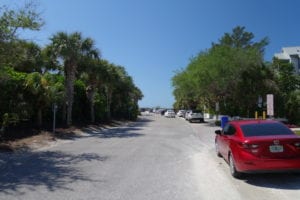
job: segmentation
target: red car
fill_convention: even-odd
[[[217,155],[224,158],[229,164],[231,175],[237,178],[244,173],[262,172],[293,171],[300,171],[300,137],[298,136],[284,124],[280,122],[271,120],[241,120],[239,121],[231,121],[226,124],[222,131],[220,130],[216,130],[215,144]]]

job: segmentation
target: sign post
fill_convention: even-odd
[[[275,116],[274,115],[274,98],[273,94],[267,94],[267,115],[271,117]]]

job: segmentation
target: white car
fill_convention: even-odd
[[[175,112],[172,110],[167,110],[164,115],[166,117],[171,118],[175,118]]]
[[[195,121],[200,122],[204,122],[204,117],[202,113],[202,112],[195,110],[192,111],[187,115],[186,119],[190,122],[197,122]]]
[[[185,117],[185,110],[179,110],[176,115],[179,117]]]
[[[184,118],[187,120],[189,120],[190,114],[192,111],[193,110],[187,110],[185,113]]]

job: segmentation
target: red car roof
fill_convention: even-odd
[[[238,120],[230,121],[231,124],[239,125],[252,124],[270,123],[282,123],[274,120],[264,120],[260,119],[256,120],[255,119],[253,120]]]

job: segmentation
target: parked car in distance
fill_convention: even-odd
[[[186,110],[184,117],[187,121],[189,117],[189,114],[193,111],[191,110]]]
[[[195,110],[191,110],[193,111],[189,112],[186,118],[189,122],[204,122],[204,117],[201,111]]]
[[[164,114],[165,117],[171,118],[175,118],[175,112],[172,110],[167,110]]]
[[[162,115],[164,115],[167,110],[165,109],[159,109],[158,113]]]
[[[240,120],[228,122],[222,130],[216,130],[215,147],[217,155],[224,158],[229,165],[231,175],[236,178],[240,177],[243,173],[270,172],[300,171],[300,137],[295,134],[292,130],[282,123],[274,120]]]
[[[179,110],[176,115],[179,117],[184,117],[185,116],[185,112],[187,111],[183,110]]]

